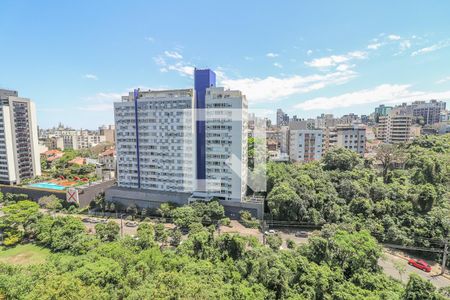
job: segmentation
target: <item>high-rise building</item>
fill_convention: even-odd
[[[434,124],[439,123],[440,119],[440,115],[442,111],[445,111],[446,107],[446,102],[434,100],[430,100],[429,102],[421,101],[415,101],[410,105],[412,109],[412,113],[414,117],[422,117],[425,125],[430,125]]]
[[[290,130],[289,151],[289,157],[292,162],[307,162],[316,160],[320,160],[322,156],[323,131],[319,129],[299,129],[297,130]]]
[[[387,116],[389,113],[393,108],[392,106],[386,106],[382,104],[375,108],[374,118],[375,116],[375,122],[377,122],[378,123],[380,115],[381,116]]]
[[[366,129],[364,126],[356,125],[340,125],[335,128],[336,134],[336,146],[345,148],[353,151],[361,155],[364,155],[366,146]]]
[[[38,146],[38,134],[35,104],[28,99],[19,97],[17,91],[4,90],[0,90],[0,182],[6,184],[18,184],[24,179],[41,175],[41,171],[40,158]]]
[[[157,197],[163,200],[181,203],[192,200],[217,198],[224,201],[240,202],[245,195],[247,182],[247,150],[248,128],[247,101],[240,91],[227,90],[215,86],[215,73],[210,70],[194,70],[195,89],[152,91],[143,91],[137,90],[122,98],[122,102],[114,103],[116,129],[117,173],[118,188],[132,189],[136,193],[128,197],[140,197],[143,206],[150,206],[150,202],[158,202],[153,199],[144,199],[151,191],[162,193]],[[127,198],[123,190],[117,192],[121,196],[108,196],[112,201]]]
[[[418,134],[414,126],[414,118],[409,108],[402,106],[403,107],[398,107],[389,112],[388,115],[379,117],[378,124],[376,130],[376,138],[386,143],[393,143],[406,142]]]
[[[276,122],[277,127],[283,126],[287,126],[288,125],[290,120],[289,121],[289,116],[285,113],[284,113],[282,109],[277,109]]]
[[[295,162],[307,162],[321,159],[323,152],[322,145],[323,147],[323,130],[319,129],[311,129],[306,126],[306,123],[297,122],[289,124],[289,157],[290,161]]]

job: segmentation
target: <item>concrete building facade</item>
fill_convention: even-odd
[[[7,184],[18,184],[24,179],[41,175],[40,155],[39,152],[37,123],[35,104],[28,99],[19,97],[17,91],[4,90],[0,90],[0,183]]]

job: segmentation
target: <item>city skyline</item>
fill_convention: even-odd
[[[33,4],[15,1],[5,1],[0,6],[0,43],[10,47],[0,47],[1,66],[6,72],[0,73],[0,88],[19,90],[22,97],[29,98],[36,103],[38,124],[42,128],[49,128],[61,122],[75,128],[96,128],[103,124],[114,124],[112,104],[134,88],[153,89],[190,88],[193,84],[192,73],[194,67],[216,69],[218,84],[234,90],[242,90],[249,100],[250,110],[257,109],[259,114],[274,119],[277,107],[301,118],[314,117],[323,113],[332,113],[337,116],[352,112],[358,114],[370,114],[378,104],[394,105],[403,102],[435,99],[450,102],[450,61],[445,59],[450,53],[450,41],[445,20],[450,4],[439,2],[412,5],[406,1],[382,5],[355,2],[323,5],[319,4],[290,2],[281,8],[273,4],[258,4],[258,14],[254,12],[254,4],[233,2],[224,5],[206,2],[166,4],[148,4],[138,1],[131,7],[126,3],[116,3],[112,6],[84,1],[72,4],[43,1]],[[189,25],[181,18],[175,19],[170,16],[191,15],[197,14],[214,18],[213,25],[206,26],[202,18],[190,18]],[[149,11],[150,17],[137,22],[143,15],[135,12]],[[34,21],[39,10],[39,23]],[[262,22],[269,19],[274,22]]]

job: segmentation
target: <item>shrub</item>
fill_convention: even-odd
[[[292,249],[294,249],[296,245],[295,246],[295,242],[291,239],[288,239],[286,240],[287,248]]]
[[[227,218],[222,218],[220,221],[220,225],[225,226],[230,226],[231,222],[230,218],[226,217]]]

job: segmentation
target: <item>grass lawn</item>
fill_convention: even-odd
[[[50,250],[31,244],[26,244],[24,245],[19,245],[13,248],[5,249],[0,247],[0,263],[4,263],[22,265],[26,265],[43,263],[50,254]]]

